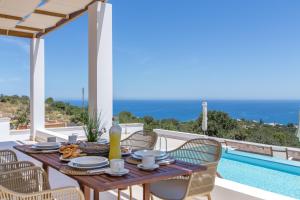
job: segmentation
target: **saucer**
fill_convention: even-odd
[[[152,171],[160,167],[158,166],[160,165],[156,164],[152,165],[151,167],[147,167],[147,168],[142,165],[144,164],[139,164],[136,166],[140,169],[147,171]]]
[[[105,173],[112,176],[122,176],[128,174],[130,170],[124,168],[122,171],[118,172],[114,172],[110,169],[112,168],[107,168],[106,170],[105,168]]]

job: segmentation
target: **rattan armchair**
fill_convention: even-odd
[[[193,139],[187,142],[178,148],[174,150],[168,152],[169,156],[182,161],[190,163],[203,165],[207,167],[206,171],[194,173],[189,176],[182,176],[167,180],[163,181],[156,182],[151,184],[150,187],[151,194],[165,200],[182,200],[197,195],[206,196],[210,200],[211,198],[210,194],[214,187],[215,179],[217,170],[217,166],[221,156],[222,149],[220,143],[215,140],[204,138],[197,139]]]
[[[64,199],[73,200],[84,200],[84,197],[80,189],[73,187],[54,189],[51,190],[48,179],[47,180],[47,175],[44,170],[39,167],[30,167],[28,168],[20,169],[12,171],[8,171],[0,174],[0,199],[15,200],[54,200],[52,199],[59,200],[66,200]]]
[[[0,150],[0,164],[12,162],[16,162],[17,161],[17,157],[14,151],[7,149],[3,150]]]
[[[0,173],[21,169],[35,166],[34,163],[27,161],[18,161],[16,162],[12,162],[1,164],[0,165]]]
[[[129,147],[132,151],[142,150],[145,149],[152,150],[155,148],[156,144],[158,138],[157,133],[153,132],[145,131],[139,131],[132,134],[128,137],[122,140],[121,142],[121,146]],[[120,191],[128,188],[121,188],[119,189],[118,190],[118,200],[120,200],[120,195],[121,197]],[[132,188],[130,185],[129,190],[130,195],[130,200],[132,199]]]
[[[158,138],[157,133],[153,132],[143,131],[139,131],[132,134],[128,137],[122,140],[121,142],[121,146],[126,146],[130,147],[132,151],[147,149],[151,150],[154,149],[155,146]]]

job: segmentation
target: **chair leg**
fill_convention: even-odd
[[[208,193],[207,198],[208,200],[212,200],[211,197],[210,193],[209,195]]]
[[[121,198],[121,191],[122,190],[118,189],[118,200],[122,199]]]
[[[131,200],[132,200],[132,186],[129,186],[130,199]]]

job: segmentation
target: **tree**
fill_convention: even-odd
[[[54,99],[51,97],[47,98],[47,100],[46,98],[45,103],[50,105],[50,104],[54,103]]]
[[[207,132],[209,136],[220,136],[220,133],[223,131],[228,131],[237,128],[237,121],[230,118],[228,114],[223,112],[217,111],[208,111],[208,128]],[[202,132],[201,128],[202,124],[202,116],[201,114],[197,121],[195,129],[198,133],[201,133]]]
[[[135,119],[136,119],[133,115],[132,113],[125,111],[121,112],[119,114],[119,122],[121,123],[125,123],[136,122]]]
[[[294,128],[294,124],[293,123],[289,123],[288,122],[287,127],[292,128]]]

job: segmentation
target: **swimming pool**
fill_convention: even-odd
[[[293,161],[289,161],[281,159],[271,157],[248,153],[236,151],[227,151],[223,150],[223,154],[218,167],[218,171],[223,178],[237,182],[243,184],[255,187],[272,192],[277,193],[295,198],[300,200],[300,162]]]

